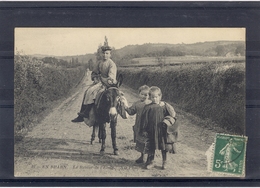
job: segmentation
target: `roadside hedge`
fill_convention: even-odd
[[[70,90],[71,89],[78,84],[83,77],[85,73],[85,68],[82,66],[75,68],[68,68],[60,66],[56,66],[48,64],[45,64],[41,61],[37,59],[27,56],[15,55],[14,72],[14,116],[15,134],[23,130],[27,130],[35,120],[39,119],[39,114],[44,111],[50,108],[51,103],[67,95]]]
[[[163,100],[169,101],[174,103],[183,110],[198,116],[204,119],[210,119],[222,127],[242,135],[245,131],[245,67],[244,63],[214,64],[209,64],[189,66],[176,66],[172,67],[143,69],[133,68],[119,68],[119,73],[123,74],[125,84],[136,90],[142,85],[146,84],[149,86],[157,86],[161,88],[163,95]]]

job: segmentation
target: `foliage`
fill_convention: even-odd
[[[97,62],[102,60],[103,58],[103,54],[101,46],[102,47],[101,43],[98,47],[97,52],[95,54],[96,60]]]
[[[237,55],[245,56],[245,45],[241,44],[237,46],[235,52],[236,56]]]
[[[159,66],[162,68],[166,65],[166,58],[161,56],[158,56],[155,58]]]
[[[81,80],[84,75],[85,67],[81,66],[76,68],[69,68],[58,66],[54,66],[57,64],[48,63],[41,61],[37,59],[26,56],[17,55],[15,56],[14,71],[14,98],[15,108],[14,110],[15,114],[14,118],[15,126],[15,131],[16,133],[24,129],[27,129],[34,120],[38,117],[40,113],[49,108],[50,103],[63,97]],[[54,59],[48,59],[51,60],[56,60]]]
[[[54,57],[45,57],[40,60],[43,62],[43,63],[57,66],[61,66],[69,68],[74,68],[79,66],[83,66],[81,65],[83,64],[79,63],[78,58],[72,58],[69,62],[65,60],[61,59],[58,59]]]
[[[132,60],[137,58],[154,57],[152,58],[162,57],[166,59],[169,57],[198,56],[205,57],[209,56],[213,56],[224,57],[228,55],[226,54],[231,54],[231,56],[245,56],[245,42],[238,42],[234,41],[229,42],[221,41],[217,41],[215,42],[209,42],[189,44],[152,44],[134,45],[130,45],[115,51],[118,55],[116,61],[120,65],[130,65]],[[156,63],[162,65],[163,63],[161,60]]]
[[[94,70],[94,66],[95,64],[93,60],[91,58],[88,62],[88,67],[90,71],[93,71]]]
[[[135,68],[120,68],[119,71],[123,75],[125,84],[137,90],[141,85],[146,84],[150,86],[155,85],[161,88],[163,93],[163,100],[167,100],[175,103],[182,109],[205,119],[211,119],[222,127],[224,127],[236,133],[243,134],[245,127],[245,71],[243,63],[215,64],[208,64],[189,66],[180,66],[149,69],[145,68],[141,69]]]
[[[215,55],[218,56],[224,56],[226,53],[225,47],[223,45],[219,45],[215,47],[217,48],[215,50],[217,54]]]

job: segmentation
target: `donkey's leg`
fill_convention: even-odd
[[[111,126],[111,134],[112,144],[114,151],[115,156],[116,155],[120,155],[119,154],[116,141],[116,129],[117,121],[115,120],[116,121],[111,121],[110,128]]]
[[[98,134],[99,142],[100,144],[102,141],[100,134],[100,130],[99,126],[96,126],[96,133]]]
[[[92,146],[93,142],[95,139],[98,129],[99,128],[95,125],[93,125],[92,130],[91,140],[91,144]]]
[[[105,149],[105,145],[106,133],[106,123],[100,123],[99,127],[101,142],[101,147],[100,154],[104,154]]]

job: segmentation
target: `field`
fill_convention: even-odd
[[[196,56],[170,56],[168,57],[158,57],[161,59],[157,60],[159,59],[155,57],[146,57],[136,58],[132,59],[131,64],[125,65],[120,66],[122,67],[135,66],[139,67],[153,66],[157,66],[162,63],[163,63],[166,65],[174,65],[191,64],[202,64],[212,62],[212,63],[215,62],[243,62],[245,61],[245,57],[243,56],[223,57],[216,57]]]

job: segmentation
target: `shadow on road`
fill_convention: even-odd
[[[86,141],[84,142],[78,140],[72,139],[65,139],[43,138],[24,138],[22,143],[21,142],[15,146],[15,157],[28,158],[34,159],[32,158],[52,159],[67,160],[86,163],[91,164],[95,166],[105,166],[122,167],[122,165],[126,167],[130,167],[137,166],[133,160],[128,160],[116,155],[109,153],[112,149],[108,147],[106,152],[103,156],[99,154],[100,144],[95,142],[95,145],[90,145],[90,143]]]

